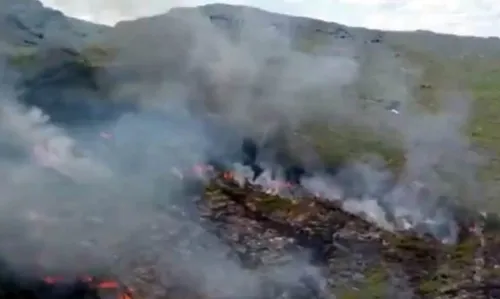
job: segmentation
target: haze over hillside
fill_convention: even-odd
[[[269,13],[255,8],[217,4],[193,8],[174,8],[168,14],[117,23],[113,28],[68,18],[33,1],[5,2],[1,18],[7,29],[2,34],[7,70],[5,79],[23,103],[41,108],[55,124],[88,131],[85,127],[88,122],[97,127],[110,125],[124,111],[139,109],[172,109],[176,107],[207,115],[215,114],[241,135],[249,135],[265,143],[274,140],[278,131],[286,141],[279,144],[292,160],[298,160],[313,170],[357,158],[367,153],[377,153],[399,171],[407,172],[407,180],[432,178],[437,192],[451,192],[453,196],[466,194],[453,187],[457,184],[478,190],[475,174],[480,164],[470,156],[471,139],[466,134],[474,94],[462,68],[479,65],[494,66],[500,41],[494,39],[440,35],[427,32],[388,32],[349,27],[339,24]],[[434,171],[436,164],[452,174],[454,184],[437,183],[441,175]],[[416,113],[421,105],[430,111]],[[402,115],[394,116],[394,108]],[[439,65],[438,71],[428,69]],[[435,134],[429,134],[430,126]]]
[[[341,291],[336,283],[356,272],[364,283],[371,283],[369,272],[391,264],[389,277],[393,298],[408,298],[409,292],[425,299],[441,293],[452,299],[456,288],[481,288],[500,263],[490,249],[498,244],[496,221],[487,240],[480,228],[500,209],[497,182],[500,177],[500,130],[499,123],[500,41],[495,38],[461,37],[427,32],[393,32],[360,28],[267,12],[256,8],[218,4],[189,8],[178,7],[165,14],[105,26],[70,18],[33,0],[4,0],[0,12],[0,61],[1,71],[0,142],[0,187],[3,191],[0,213],[0,255],[17,269],[25,269],[33,262],[47,268],[75,273],[98,265],[108,267],[121,278],[133,280],[142,263],[150,263],[164,292],[195,287],[206,298],[234,298],[243,293],[251,298],[270,298],[275,283],[286,290],[302,283],[305,275],[317,285]],[[253,250],[296,242],[285,265],[253,261]],[[347,267],[342,274],[325,260],[338,253]],[[358,281],[345,282],[355,291]],[[282,245],[278,256],[289,251]]]
[[[110,126],[123,112],[139,109],[169,110],[177,109],[211,118],[215,116],[238,135],[246,135],[285,152],[287,163],[300,162],[312,171],[358,159],[367,154],[379,154],[394,171],[403,172],[404,181],[423,180],[433,188],[437,199],[444,192],[453,197],[480,190],[476,177],[480,162],[473,156],[470,138],[464,134],[471,109],[471,95],[462,76],[451,67],[442,67],[439,71],[447,75],[428,82],[437,72],[429,73],[419,54],[444,62],[476,60],[480,63],[496,58],[500,40],[439,35],[428,32],[384,32],[271,13],[255,8],[217,4],[193,8],[174,8],[167,14],[118,23],[112,28],[67,18],[58,12],[43,7],[37,2],[27,0],[23,3],[11,4],[3,13],[3,20],[9,29],[1,36],[6,44],[7,78],[22,103],[36,106],[50,116],[53,123],[91,136],[96,128]],[[226,150],[216,134],[206,150],[220,153]],[[418,112],[422,106],[430,111]],[[446,180],[440,171],[448,172]]]
[[[415,30],[422,29],[445,33],[479,36],[499,36],[498,9],[495,1],[448,1],[442,3],[413,0],[401,2],[395,2],[380,0],[372,1],[298,1],[227,0],[223,3],[234,5],[244,5],[256,7],[274,12],[337,22],[352,26],[389,30]],[[88,1],[81,3],[53,0],[45,0],[44,3],[61,10],[69,15],[83,18],[87,20],[109,24],[113,24],[121,20],[161,14],[174,7],[189,7],[205,5],[213,1],[197,0],[164,1],[150,0],[139,3],[121,0],[104,2],[100,1]]]

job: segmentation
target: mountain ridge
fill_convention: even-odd
[[[500,41],[495,39],[439,35],[423,31],[401,33],[350,27],[311,19],[274,14],[254,8],[218,4],[192,8],[176,8],[165,14],[124,22],[108,27],[77,21],[29,0],[23,0],[19,7],[0,15],[0,21],[9,28],[0,38],[9,48],[5,55],[7,69],[13,73],[15,94],[22,105],[38,107],[51,118],[49,123],[67,131],[79,141],[109,153],[106,157],[125,169],[110,185],[49,184],[62,194],[37,189],[33,203],[46,194],[51,196],[40,204],[56,202],[55,212],[68,213],[57,200],[77,198],[86,213],[86,199],[94,204],[87,212],[110,213],[103,219],[90,219],[80,228],[80,218],[71,215],[69,222],[79,232],[67,239],[77,240],[89,227],[99,227],[97,241],[91,240],[85,246],[113,239],[112,249],[127,251],[122,265],[127,271],[115,268],[128,278],[145,277],[145,292],[150,296],[158,283],[162,298],[177,298],[172,293],[200,288],[200,298],[232,298],[247,295],[253,280],[266,286],[266,275],[273,275],[261,253],[276,246],[277,253],[310,251],[319,268],[329,267],[325,285],[337,288],[342,299],[362,296],[380,298],[391,291],[401,298],[454,298],[463,292],[463,298],[491,298],[497,287],[494,276],[498,271],[498,256],[491,250],[499,246],[497,217],[479,211],[499,211],[498,207],[482,209],[482,185],[477,182],[476,170],[480,165],[470,151],[469,139],[500,153],[492,121],[500,112],[495,110],[497,58]],[[208,165],[191,165],[206,157],[223,160],[233,152],[244,157],[242,164],[269,163],[272,173],[296,165],[295,173],[313,172],[309,188],[321,191],[312,198],[289,199],[257,185],[236,183],[233,173],[223,168],[206,186],[197,180],[191,184],[190,172]],[[441,229],[443,223],[448,227],[458,226],[457,244],[443,244],[428,233],[417,234],[416,227]],[[390,233],[363,219],[389,213],[411,232]],[[254,298],[276,298],[305,268],[298,265],[299,271],[278,275],[278,288],[271,282],[265,295],[257,294]],[[173,122],[180,128],[148,121],[165,110],[185,121]],[[328,201],[319,198],[335,191],[332,175],[346,193]],[[127,234],[110,236],[106,224],[124,226]],[[236,137],[248,137],[253,143],[244,154]],[[340,198],[350,203],[355,215],[343,210]],[[195,194],[191,197],[179,196],[185,184]],[[74,132],[83,129],[98,146]],[[219,246],[205,228],[230,246]],[[312,298],[302,290],[297,296],[288,294],[289,298]],[[188,160],[186,173],[176,167]],[[295,187],[286,178],[282,181],[293,192]],[[162,143],[164,139],[179,146],[172,148]],[[182,280],[185,271],[196,280]],[[129,265],[142,258],[147,261],[137,266]],[[480,121],[469,121],[469,112]],[[191,136],[196,142],[184,144]],[[480,125],[483,131],[471,134]],[[129,229],[136,235],[129,239]]]

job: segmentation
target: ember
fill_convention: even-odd
[[[60,276],[47,276],[40,279],[9,273],[5,276],[5,272],[0,281],[0,289],[1,293],[9,295],[9,298],[32,299],[38,298],[49,299],[76,299],[81,298],[110,299],[132,299],[133,295],[131,289],[114,280],[103,280],[90,276],[86,275],[75,278]]]
[[[444,242],[454,242],[456,235],[455,222],[452,216],[440,212],[432,214],[422,210],[417,206],[409,208],[396,199],[408,196],[400,192],[411,192],[399,190],[402,186],[382,181],[377,187],[365,186],[364,170],[355,168],[339,171],[339,167],[331,168],[325,168],[322,172],[313,173],[300,164],[281,155],[265,161],[260,160],[260,150],[257,143],[248,138],[244,138],[237,159],[231,159],[231,156],[217,160],[213,159],[193,167],[194,176],[201,179],[206,183],[208,179],[217,177],[243,187],[247,184],[258,188],[267,194],[290,198],[313,197],[327,201],[339,201],[348,211],[353,212],[352,207],[356,207],[354,213],[363,217],[382,227],[386,227],[389,222],[394,229],[415,230],[423,234],[429,233]],[[279,165],[278,160],[284,163]]]
[[[234,179],[234,175],[233,172],[227,171],[223,173],[223,178],[227,180],[232,180]]]
[[[347,296],[341,289],[333,298],[363,298],[372,290],[374,284],[385,292],[390,289],[398,294],[393,296],[382,296],[378,298],[406,298],[409,290],[413,292],[412,298],[457,298],[457,293],[464,292],[463,298],[493,298],[489,293],[498,288],[498,253],[493,248],[497,248],[500,240],[496,231],[477,233],[471,233],[468,226],[459,227],[463,236],[457,245],[449,244],[445,245],[429,235],[420,236],[413,231],[391,231],[372,225],[367,221],[341,208],[340,202],[323,201],[315,198],[301,197],[300,201],[268,195],[255,186],[248,186],[244,189],[219,179],[215,179],[210,184],[200,204],[209,209],[204,216],[219,224],[222,231],[221,236],[234,247],[241,256],[241,260],[253,262],[252,267],[265,266],[274,263],[279,263],[299,247],[311,250],[314,261],[323,264],[333,288],[337,290],[339,281],[352,289]],[[332,298],[322,295],[309,295],[300,298]],[[446,268],[446,279],[442,281],[439,275]],[[474,295],[481,290],[486,296]],[[481,281],[474,278],[481,274]]]

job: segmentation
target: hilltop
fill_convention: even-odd
[[[135,229],[132,217],[136,214],[145,231],[130,240],[119,240],[112,247],[121,253],[133,248],[133,255],[117,258],[126,270],[126,280],[146,295],[164,298],[278,298],[328,298],[332,293],[341,298],[494,298],[498,295],[498,225],[499,199],[496,184],[500,175],[499,106],[500,86],[500,38],[461,37],[424,31],[394,32],[351,27],[340,24],[271,13],[256,8],[218,4],[189,8],[176,8],[162,15],[121,22],[109,27],[70,18],[33,0],[9,1],[1,3],[0,64],[4,69],[2,80],[23,105],[40,107],[53,124],[70,132],[81,130],[98,136],[93,127],[123,126],[122,134],[132,141],[124,146],[104,144],[121,161],[139,174],[133,181],[125,173],[116,190],[105,185],[54,184],[47,188],[79,198],[83,189],[117,208],[110,219],[122,218]],[[187,196],[178,192],[184,181],[171,180],[163,160],[171,162],[170,168],[195,156],[224,159],[241,150],[232,136],[253,138],[264,157],[263,161],[285,169],[298,165],[319,179],[333,172],[346,192],[345,198],[362,205],[368,202],[434,216],[417,215],[424,225],[447,205],[457,228],[457,244],[444,244],[437,237],[411,229],[391,231],[367,220],[370,215],[345,211],[341,203],[318,196],[279,197],[252,185],[239,186],[231,180],[216,178]],[[302,277],[302,266],[292,263],[303,256],[322,272],[312,285]],[[165,109],[188,121],[163,126],[146,122]],[[181,151],[155,150],[157,135],[179,142]],[[132,111],[144,113],[138,124],[119,117]],[[115,203],[99,193],[120,197]],[[412,191],[422,180],[427,187]],[[139,152],[139,162],[127,160]],[[182,143],[193,136],[199,143]],[[196,132],[199,120],[206,131]],[[142,173],[141,163],[147,164],[148,172]],[[151,207],[154,217],[144,212]],[[134,133],[134,127],[147,128]],[[94,218],[91,225],[101,225]]]
[[[86,98],[134,102],[144,90],[162,90],[162,86],[181,82],[192,87],[189,92],[192,98],[214,105],[222,100],[214,100],[212,96],[217,88],[212,79],[206,59],[216,59],[218,52],[227,51],[226,56],[235,59],[251,50],[255,64],[266,66],[259,71],[267,74],[260,79],[277,84],[275,77],[285,65],[290,73],[304,67],[316,68],[324,56],[339,56],[354,60],[361,65],[361,76],[357,79],[354,87],[346,88],[342,96],[362,99],[362,105],[390,107],[411,98],[431,110],[437,108],[442,93],[457,90],[474,98],[468,130],[473,141],[493,159],[485,174],[488,180],[496,180],[498,164],[495,157],[500,148],[496,141],[496,81],[498,77],[498,38],[461,37],[424,31],[408,32],[391,32],[349,27],[339,24],[269,13],[255,8],[216,4],[193,8],[176,8],[162,15],[131,21],[120,22],[113,27],[101,26],[65,17],[59,12],[43,7],[36,1],[24,1],[10,6],[23,9],[12,9],[1,17],[7,29],[0,39],[7,45],[3,50],[14,69],[22,68],[21,77],[27,78],[30,89],[25,98],[28,103],[44,102],[33,96],[41,77],[46,87],[59,84],[69,79],[81,91],[88,94]],[[374,140],[356,125],[349,133],[321,129],[315,131],[324,141],[316,146],[320,152],[329,151],[331,140],[336,139],[338,149],[328,154],[327,160],[335,161],[351,152],[357,153],[370,148],[386,157],[393,156],[394,164],[399,165],[403,159],[396,148],[379,135]],[[62,95],[65,88],[50,94],[83,112],[77,95]],[[256,82],[263,94],[266,89],[262,82]],[[56,69],[64,64],[63,70],[58,77]],[[244,43],[244,46],[231,46],[231,43]],[[307,62],[305,57],[299,55],[316,57]],[[65,99],[72,97],[71,105]],[[335,81],[344,79],[331,77]],[[249,66],[241,64],[242,69]],[[380,138],[385,145],[380,145]]]

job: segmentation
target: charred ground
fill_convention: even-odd
[[[226,244],[227,248],[219,253],[225,259],[233,260],[240,266],[258,277],[257,281],[258,293],[227,294],[224,290],[213,290],[207,294],[202,280],[195,284],[196,278],[173,263],[168,275],[169,262],[155,260],[154,256],[148,256],[149,249],[145,248],[131,260],[126,258],[128,274],[121,277],[133,288],[138,298],[274,298],[466,298],[497,298],[500,286],[499,275],[500,257],[497,252],[500,245],[498,221],[468,212],[460,221],[460,239],[457,244],[445,245],[431,236],[427,236],[408,231],[389,232],[381,229],[361,217],[345,212],[338,203],[312,197],[291,199],[267,194],[261,188],[250,185],[243,186],[222,176],[213,177],[201,196],[195,198],[191,205],[184,204],[177,212],[167,209],[169,215],[187,224],[175,234],[162,237],[170,244],[162,248],[183,255],[193,255],[202,254],[208,244],[182,245],[183,241],[196,238],[198,226],[189,226],[190,219],[202,218],[209,231]],[[4,298],[91,298],[92,292],[83,285],[69,284],[50,289],[32,272],[19,273],[6,263],[2,267],[1,282]],[[303,256],[308,264],[318,267],[320,274],[308,271],[304,264],[296,277],[283,281],[275,277],[275,268],[285,272],[289,266],[295,272],[297,256]]]
[[[496,99],[498,95],[498,39],[455,38],[426,32],[402,33],[373,31],[307,19],[270,14],[252,8],[212,5],[194,9],[176,9],[165,15],[117,24],[114,28],[84,24],[35,4],[40,14],[2,13],[3,24],[10,29],[1,33],[2,41],[9,46],[3,49],[8,85],[13,82],[20,102],[27,106],[37,106],[52,118],[52,123],[73,132],[83,131],[91,137],[112,126],[126,112],[145,113],[139,124],[152,120],[151,111],[185,100],[175,113],[188,110],[201,119],[217,114],[222,127],[204,131],[213,144],[203,162],[215,165],[219,175],[234,161],[250,167],[255,176],[268,169],[258,163],[262,151],[266,161],[282,172],[281,180],[296,185],[301,179],[321,172],[334,176],[348,164],[372,153],[380,155],[396,179],[403,171],[410,155],[393,130],[409,123],[386,124],[385,120],[394,116],[389,110],[403,107],[408,99],[426,111],[423,116],[438,114],[441,94],[467,83],[474,96],[471,128],[474,143],[498,155]],[[144,184],[160,194],[155,206],[160,213],[161,225],[149,227],[113,249],[124,256],[109,267],[136,290],[138,298],[334,298],[427,298],[495,298],[499,296],[499,225],[496,216],[484,215],[469,207],[481,202],[485,194],[455,191],[466,198],[451,197],[449,208],[457,222],[459,231],[457,244],[446,245],[419,230],[388,232],[358,216],[344,211],[339,203],[302,194],[292,199],[268,194],[258,186],[248,184],[241,186],[230,179],[217,176],[204,184],[195,182],[186,197],[183,188],[165,191],[164,185],[182,186],[187,182],[161,180]],[[28,278],[25,271],[5,269],[1,274],[5,298],[41,298],[54,296],[36,290],[39,277]],[[330,55],[360,62],[362,75],[353,84],[332,90],[324,87],[338,81],[348,81],[350,64],[324,66]],[[127,146],[142,154],[155,137],[151,130],[138,130]],[[176,124],[146,125],[178,141],[182,133],[171,129]],[[358,176],[348,174],[346,185],[354,185],[351,195],[355,197],[366,191],[357,187]],[[286,37],[284,44],[273,44],[274,35],[265,36],[268,25]],[[498,170],[495,163],[484,172],[487,181],[496,180]],[[74,190],[87,188],[63,185],[72,198],[87,199]],[[399,71],[406,67],[419,74],[411,74],[408,87]],[[124,207],[128,194],[120,192],[119,201],[110,201],[112,207]],[[34,193],[56,210],[60,202],[54,204],[41,191]],[[111,146],[110,156],[120,156],[123,149]],[[472,168],[451,169],[456,173],[468,175]],[[424,135],[433,135],[434,127],[423,126]],[[126,155],[127,173],[136,170]],[[489,204],[495,207],[497,192],[493,191]],[[126,189],[136,198],[146,195],[131,189]],[[332,98],[350,99],[339,105],[333,103]],[[441,148],[434,146],[423,152],[428,155]],[[206,232],[219,241],[204,241]],[[306,271],[313,264],[320,274]],[[140,165],[144,155],[140,155],[134,165]],[[134,213],[121,215],[137,220]],[[49,185],[60,192],[60,184]],[[388,190],[398,183],[391,181]]]
[[[486,219],[461,219],[460,240],[457,245],[444,245],[429,236],[418,236],[411,232],[388,232],[377,228],[363,219],[345,212],[337,204],[312,198],[289,200],[267,195],[252,187],[241,188],[233,183],[218,179],[211,183],[201,204],[207,207],[207,216],[229,232],[223,233],[229,242],[247,247],[245,254],[251,256],[252,251],[253,237],[242,238],[240,230],[256,227],[260,229],[260,233],[254,232],[264,242],[272,241],[273,233],[277,243],[274,255],[285,255],[287,248],[292,252],[298,248],[310,250],[314,259],[328,274],[329,288],[340,298],[378,298],[412,296],[416,298],[454,298],[462,296],[466,298],[494,298],[498,290],[498,259],[493,252],[499,244],[496,229],[478,227],[484,225]],[[261,255],[254,261],[256,265],[267,264]],[[471,225],[477,225],[477,232],[471,232]],[[270,251],[270,244],[263,250]],[[247,221],[253,225],[241,225]]]

